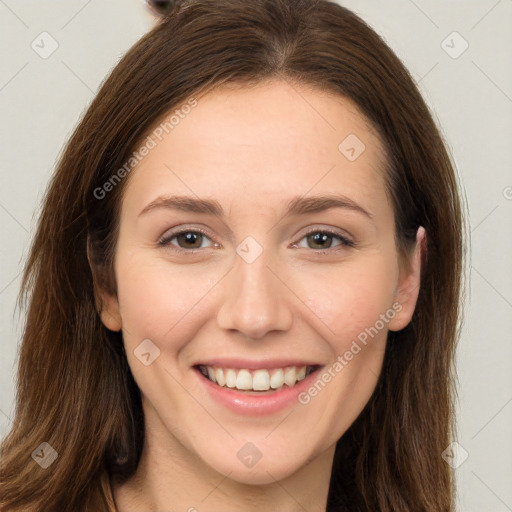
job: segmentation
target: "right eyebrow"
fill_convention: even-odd
[[[161,196],[150,203],[138,214],[140,216],[148,212],[159,208],[180,210],[188,212],[210,214],[220,218],[224,218],[224,212],[222,206],[216,200],[202,199],[186,196]]]

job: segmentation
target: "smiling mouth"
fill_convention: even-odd
[[[258,394],[264,392],[273,392],[278,391],[283,388],[291,388],[312,373],[321,367],[317,365],[313,366],[289,366],[281,368],[265,369],[257,369],[253,370],[245,369],[226,368],[203,365],[196,365],[194,368],[200,372],[205,378],[221,387],[249,393]]]

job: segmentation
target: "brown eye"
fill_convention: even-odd
[[[320,232],[315,233],[307,236],[308,241],[314,245],[320,245],[320,247],[312,247],[321,249],[331,248],[333,235],[328,233]]]
[[[208,236],[200,231],[192,230],[183,230],[181,231],[167,234],[162,237],[159,242],[159,245],[169,247],[178,250],[192,250],[210,247],[214,244],[202,247],[203,242],[206,240],[210,240]],[[172,242],[175,238],[177,242]]]
[[[329,231],[330,230],[316,230],[310,232],[304,236],[302,240],[306,240],[307,248],[320,251],[333,248],[337,246],[355,247],[355,243],[351,240],[341,234]],[[338,239],[339,243],[333,245],[333,239]],[[304,247],[304,245],[297,245],[297,247]]]
[[[194,232],[183,232],[175,237],[182,248],[200,248],[203,237],[202,233]]]

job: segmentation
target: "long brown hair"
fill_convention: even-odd
[[[69,511],[115,511],[108,478],[126,479],[136,471],[145,432],[140,395],[127,363],[121,335],[105,329],[98,314],[97,287],[114,292],[113,261],[122,192],[127,180],[117,180],[104,195],[97,192],[120,170],[160,118],[188,100],[226,82],[250,85],[275,77],[338,94],[352,100],[380,134],[387,148],[387,188],[395,211],[397,248],[403,256],[420,224],[427,230],[427,248],[417,305],[411,323],[400,332],[389,333],[383,370],[373,395],[359,417],[337,443],[329,491],[327,511],[442,512],[454,510],[454,475],[440,455],[454,438],[454,352],[459,331],[463,225],[456,178],[442,138],[412,78],[386,43],[356,15],[339,5],[323,0],[189,0],[169,15],[130,49],[106,80],[69,141],[48,188],[38,226],[24,274],[20,296],[28,307],[19,359],[16,409],[12,428],[1,446],[0,479],[0,510]],[[44,441],[58,453],[55,461],[44,470],[31,455]]]

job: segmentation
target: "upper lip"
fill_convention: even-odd
[[[322,366],[317,362],[289,358],[258,360],[250,360],[242,358],[237,358],[232,357],[228,358],[218,358],[199,361],[192,366],[206,366],[237,369],[267,369],[282,368],[294,366],[296,367],[311,366]]]

